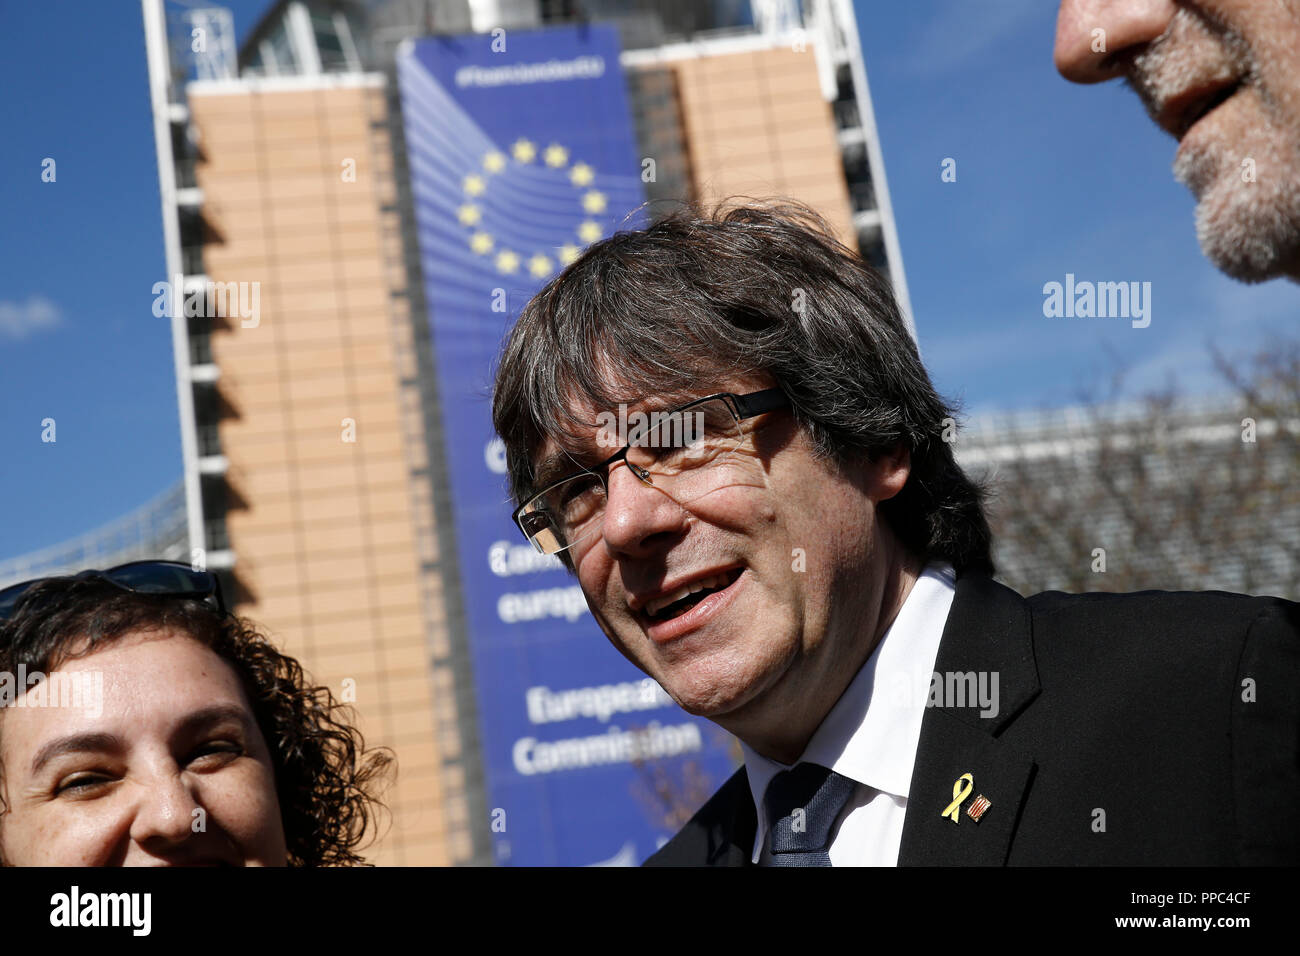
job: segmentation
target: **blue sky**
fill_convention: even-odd
[[[963,402],[968,413],[1072,404],[1084,391],[1101,389],[1118,361],[1135,389],[1159,387],[1174,373],[1189,393],[1219,389],[1206,357],[1207,341],[1235,353],[1259,346],[1271,331],[1285,331],[1300,309],[1300,288],[1284,281],[1246,287],[1222,276],[1201,256],[1194,237],[1192,198],[1169,174],[1175,144],[1146,119],[1134,95],[1119,85],[1076,87],[1058,77],[1050,60],[1056,5],[1042,1],[858,0],[856,7],[908,281],[924,357],[941,391]],[[114,519],[170,486],[182,474],[172,352],[168,322],[151,315],[152,286],[164,273],[160,211],[140,12],[134,0],[9,0],[0,6],[0,34],[12,40],[0,66],[0,130],[0,262],[0,491],[10,508],[0,528],[0,558],[59,542]],[[1043,285],[1069,274],[1092,281],[1151,281],[1152,325],[1142,330],[1118,319],[1050,319],[1043,317]],[[241,38],[266,4],[261,0],[229,2]],[[56,419],[57,443],[40,441],[44,418]],[[941,182],[941,162],[956,159],[957,182]],[[56,161],[56,181],[40,181],[44,158]]]

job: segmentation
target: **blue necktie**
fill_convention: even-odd
[[[817,764],[801,763],[790,770],[779,773],[769,784],[764,797],[764,803],[768,824],[768,844],[771,854],[771,864],[775,866],[831,866],[828,848],[834,824],[856,788],[856,782]]]

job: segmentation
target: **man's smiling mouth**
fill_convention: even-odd
[[[693,629],[714,613],[712,612],[728,602],[745,570],[742,566],[695,576],[657,591],[634,596],[629,601],[629,606],[648,636],[657,642],[667,640]]]
[[[723,590],[732,584],[742,571],[738,568],[727,572],[723,572],[701,578],[675,589],[670,593],[648,601],[644,609],[645,616],[651,620],[664,621],[677,617],[696,605],[710,594]]]
[[[716,571],[711,574],[701,575],[657,592],[635,596],[628,603],[640,616],[649,620],[667,620],[675,618],[689,610],[711,594],[720,591],[734,583],[744,568],[734,567],[724,571]]]

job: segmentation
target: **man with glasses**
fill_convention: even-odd
[[[982,491],[957,465],[945,436],[953,411],[936,394],[884,279],[834,239],[814,212],[787,204],[682,212],[595,244],[527,304],[506,344],[495,383],[494,425],[505,443],[517,525],[540,551],[557,555],[577,578],[594,616],[613,646],[691,713],[707,717],[740,738],[745,764],[650,862],[663,865],[1206,864],[1297,862],[1300,821],[1294,803],[1300,676],[1294,603],[1222,594],[1040,595],[1027,600],[995,582]],[[616,441],[610,441],[612,420],[634,423]],[[1243,680],[1261,691],[1244,699]]]

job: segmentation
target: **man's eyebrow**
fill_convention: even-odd
[[[534,472],[534,493],[543,489],[561,478],[585,469],[593,468],[618,449],[610,447],[607,454],[594,455],[578,452],[556,452],[544,459]],[[625,414],[628,418],[637,413],[667,412],[679,408],[704,396],[696,390],[686,390],[679,393],[665,393],[625,405]],[[619,416],[618,410],[610,410],[617,423]]]
[[[590,465],[582,464],[582,456],[576,456],[560,451],[549,456],[539,465],[534,478],[534,491],[540,491],[561,478],[580,471]],[[591,464],[595,464],[594,459]]]
[[[662,393],[626,406],[629,415],[635,412],[664,412],[671,411],[714,393],[709,391],[702,391],[696,387],[672,393]]]
[[[121,753],[127,750],[124,741],[115,735],[103,732],[90,732],[58,738],[44,745],[35,755],[32,762],[32,774],[36,774],[48,763],[57,757],[74,753],[100,753],[104,752]]]

